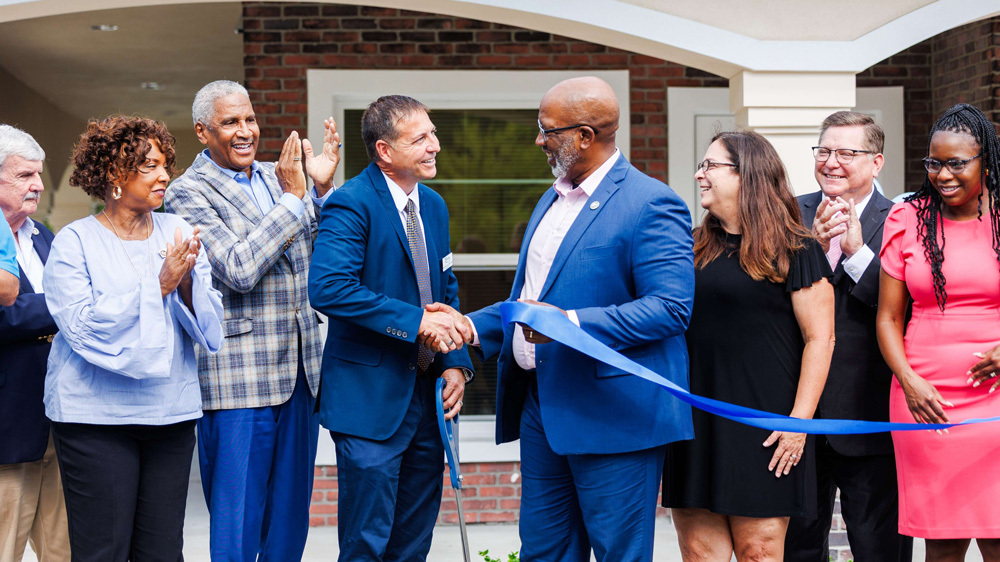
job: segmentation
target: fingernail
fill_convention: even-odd
[[[978,380],[974,382],[972,386],[974,387],[978,387],[980,385],[981,381]]]
[[[967,384],[969,384],[973,382],[973,377],[970,376],[967,380]]]
[[[940,435],[942,433],[941,430],[935,430],[936,433]]]
[[[979,358],[984,358],[985,356],[985,354],[981,352],[977,352],[973,353],[973,355]]]
[[[996,389],[995,387],[991,387],[989,391],[989,393],[993,393]]]

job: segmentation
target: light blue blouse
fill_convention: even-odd
[[[119,425],[131,424],[164,425],[201,417],[201,400],[194,343],[216,354],[223,342],[221,319],[224,315],[220,293],[211,286],[211,267],[203,247],[193,270],[192,302],[195,315],[185,305],[176,291],[162,299],[158,275],[164,259],[160,254],[168,242],[173,243],[175,229],[179,227],[186,239],[194,230],[181,218],[172,214],[152,213],[154,228],[150,241],[122,241],[93,216],[70,223],[56,235],[44,270],[46,303],[59,329],[53,341],[47,367],[44,396],[46,415],[55,422]]]

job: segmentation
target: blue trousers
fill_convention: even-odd
[[[318,432],[318,418],[314,413],[315,399],[311,396],[301,362],[296,386],[290,399],[281,405],[256,408],[206,411],[198,424],[198,448],[203,487],[210,514],[210,549],[212,561],[253,562],[285,562],[301,560],[307,536]]]
[[[525,562],[589,562],[591,548],[598,562],[652,560],[656,506],[665,451],[664,447],[619,454],[559,455],[549,446],[543,426],[536,384],[532,383],[529,387],[522,414],[520,429],[522,492],[519,529],[521,542],[520,559]],[[623,423],[628,423],[627,416],[623,414]]]
[[[331,431],[336,448],[338,471],[338,528],[341,562],[356,561],[425,561],[431,545],[432,535],[440,506],[443,476],[443,447],[436,421],[434,377],[418,377],[410,404],[401,425],[392,437],[382,442]]]

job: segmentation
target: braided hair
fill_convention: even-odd
[[[951,107],[937,120],[931,129],[928,140],[928,154],[931,140],[936,132],[945,131],[968,134],[974,138],[980,147],[981,161],[981,180],[983,188],[990,194],[990,213],[994,251],[1000,261],[1000,175],[1000,144],[994,124],[977,107],[962,103]],[[927,175],[920,189],[906,199],[916,207],[918,238],[922,242],[925,258],[931,267],[936,301],[940,309],[944,310],[947,296],[943,271],[945,241],[942,212],[943,201]],[[978,217],[982,218],[981,202]]]

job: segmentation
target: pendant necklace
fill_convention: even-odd
[[[141,281],[143,277],[132,260],[114,223],[106,212],[106,210],[102,210],[102,213],[108,221],[111,226],[113,231],[118,239],[123,250],[130,264]],[[151,217],[147,216],[147,254],[149,273],[151,278],[153,273],[151,258],[151,248],[150,243],[152,231],[151,222]]]

